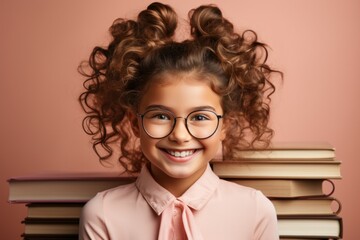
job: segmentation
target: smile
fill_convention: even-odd
[[[167,153],[175,157],[182,158],[188,157],[189,156],[193,154],[195,154],[193,153],[197,150],[190,150],[180,151],[170,150],[166,150]]]

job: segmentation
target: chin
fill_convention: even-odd
[[[174,171],[175,170],[172,170],[165,172],[169,177],[177,179],[182,179],[192,177],[190,176],[194,175],[194,172],[192,171],[184,170],[180,170]]]
[[[195,167],[181,166],[182,167],[178,167],[170,169],[165,173],[170,177],[176,179],[183,179],[197,177],[195,176],[201,177],[197,175],[202,175],[203,171],[205,171],[206,167],[207,166],[201,166],[194,168]]]

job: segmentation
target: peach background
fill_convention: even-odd
[[[151,1],[109,1],[86,0],[71,1],[55,0],[51,1],[33,0],[24,1],[14,0],[1,0],[0,5],[0,24],[1,28],[0,61],[1,82],[0,107],[1,111],[0,124],[1,141],[0,170],[0,207],[1,211],[0,228],[1,239],[19,239],[24,227],[19,223],[26,214],[24,206],[7,204],[8,191],[7,178],[14,176],[48,172],[79,171],[111,171],[100,166],[90,146],[88,137],[83,133],[80,125],[82,113],[76,99],[82,89],[82,80],[75,69],[80,61],[87,58],[94,44],[103,44],[107,42],[107,29],[116,17],[133,17],[137,11],[148,5]],[[284,85],[279,85],[274,101],[272,126],[276,131],[275,141],[309,141],[326,140],[336,146],[338,159],[343,161],[342,170],[343,180],[335,182],[337,186],[335,196],[342,201],[345,232],[344,239],[354,239],[359,236],[358,225],[360,195],[358,185],[360,181],[360,158],[358,154],[359,149],[360,121],[360,73],[359,69],[360,43],[360,2],[355,0],[336,1],[332,0],[313,0],[291,1],[284,0],[264,1],[246,1],[214,0],[222,9],[224,14],[240,29],[250,28],[256,31],[261,39],[272,47],[270,62],[285,73]],[[209,2],[202,0],[179,1],[168,1],[183,18],[191,8]]]

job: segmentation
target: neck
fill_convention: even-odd
[[[199,170],[190,176],[185,178],[176,178],[169,176],[160,170],[152,164],[151,164],[149,169],[152,175],[156,182],[166,189],[172,194],[176,197],[180,197],[181,196],[200,178],[205,171],[207,166]]]

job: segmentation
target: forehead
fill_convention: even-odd
[[[175,112],[179,112],[184,113],[200,106],[208,106],[214,108],[217,112],[222,112],[220,97],[211,87],[211,81],[208,77],[199,75],[192,73],[164,73],[153,78],[150,82],[140,101],[140,111],[144,111],[149,107],[153,105],[159,105],[164,106]]]

